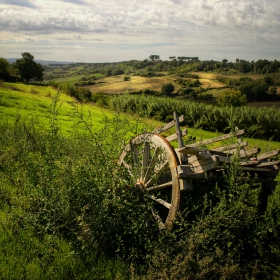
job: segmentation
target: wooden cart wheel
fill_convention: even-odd
[[[123,150],[119,159],[119,164],[125,168],[125,171],[132,181],[135,187],[141,188],[143,191],[148,192],[147,195],[153,201],[152,213],[158,223],[160,228],[171,228],[177,212],[179,208],[180,198],[180,191],[176,168],[179,164],[178,158],[173,148],[165,138],[159,135],[150,133],[147,133],[136,136]]]

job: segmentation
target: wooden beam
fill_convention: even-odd
[[[275,165],[279,165],[280,161],[266,161],[268,162],[260,163],[258,166],[258,167],[271,166]]]
[[[170,142],[178,139],[178,134],[176,133],[171,135],[167,137],[166,136],[166,140],[168,140]],[[188,134],[188,130],[186,129],[185,128],[182,132],[182,137],[186,136]]]
[[[200,148],[188,145],[189,146],[186,146],[182,148],[176,149],[178,152],[186,154],[196,155],[201,152],[207,152],[207,150],[205,149]]]
[[[205,145],[220,141],[232,138],[233,137],[240,136],[244,134],[245,132],[245,130],[239,130],[233,133],[226,134],[210,139],[209,139],[192,144],[188,145],[190,147],[196,147],[201,145]]]
[[[249,142],[246,141],[242,142],[234,144],[229,145],[216,148],[212,149],[212,151],[219,151],[223,152],[234,149],[244,147],[248,145],[248,143]]]
[[[266,159],[279,154],[280,151],[277,149],[269,152],[267,152],[257,156],[257,160],[261,160]]]
[[[158,134],[159,134],[169,129],[174,126],[175,126],[176,122],[175,124],[175,120],[172,121],[161,127],[152,131],[151,133]],[[179,121],[180,123],[184,121],[184,119],[185,119],[183,115],[179,117]]]

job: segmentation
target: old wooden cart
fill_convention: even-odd
[[[192,192],[194,180],[205,180],[205,178],[219,178],[229,167],[238,154],[238,164],[243,172],[244,180],[260,188],[259,200],[257,205],[260,215],[265,211],[268,197],[272,190],[278,184],[275,180],[279,170],[279,162],[278,158],[279,150],[274,150],[260,154],[260,148],[248,148],[248,143],[242,140],[245,131],[236,129],[236,131],[210,139],[196,142],[188,145],[184,145],[183,140],[183,136],[187,135],[187,130],[181,131],[180,123],[184,121],[184,116],[179,117],[174,111],[174,120],[162,127],[155,130],[150,133],[145,133],[137,136],[128,143],[122,152],[119,159],[119,163],[126,170],[127,174],[133,181],[135,186],[148,193],[149,198],[154,202],[151,212],[158,222],[161,228],[167,227],[171,228],[177,212],[180,208],[181,194],[185,191]],[[165,138],[160,134],[174,126],[176,127],[176,133]],[[206,145],[212,144],[215,143],[215,148],[205,149]],[[175,150],[170,142],[179,141]],[[224,142],[232,140],[230,144],[223,145]],[[217,143],[222,143],[222,146],[217,147]]]

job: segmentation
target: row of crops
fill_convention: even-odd
[[[174,110],[179,114],[185,115],[185,125],[196,128],[201,128],[210,131],[217,131],[226,133],[236,127],[246,130],[246,136],[262,139],[280,141],[280,112],[278,109],[265,107],[255,108],[247,106],[237,107],[219,107],[202,103],[178,100],[148,96],[140,96],[124,95],[122,96],[115,97],[110,101],[110,106],[115,110],[120,110],[124,112],[135,113],[139,114],[141,116],[152,117],[158,120],[165,122],[171,121]]]

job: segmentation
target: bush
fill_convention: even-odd
[[[246,95],[242,95],[240,91],[238,90],[228,90],[224,92],[218,97],[218,104],[221,106],[231,106],[235,107],[245,105],[248,103]]]
[[[169,83],[162,86],[162,93],[165,95],[171,95],[174,90],[174,85],[171,83]]]

